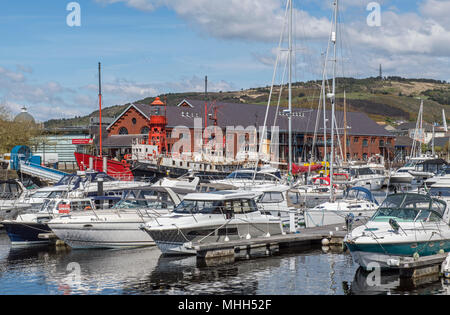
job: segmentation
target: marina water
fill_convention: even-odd
[[[305,295],[390,294],[450,294],[450,285],[438,278],[429,280],[426,284],[415,285],[401,282],[397,274],[382,274],[377,286],[371,285],[372,274],[361,270],[348,253],[343,253],[338,250],[334,252],[325,252],[319,249],[305,252],[293,252],[275,256],[240,261],[230,264],[212,266],[200,265],[194,257],[164,257],[157,248],[148,248],[128,250],[88,250],[82,251],[58,250],[54,248],[12,249],[7,235],[2,233],[0,237],[0,294],[55,295],[71,294],[80,295],[88,294],[93,295],[164,295],[168,294],[183,295]]]

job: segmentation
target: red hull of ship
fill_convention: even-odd
[[[110,176],[119,180],[128,181],[133,181],[134,177],[130,169],[130,166],[126,163],[122,163],[117,161],[111,160],[107,160],[107,174]],[[88,171],[90,163],[90,158],[93,158],[93,167],[95,171],[99,172],[103,172],[103,161],[100,157],[84,154],[79,153],[75,153],[75,157],[80,171]]]

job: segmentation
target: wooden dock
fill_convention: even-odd
[[[401,279],[402,278],[406,278],[419,279],[425,277],[429,277],[435,275],[440,275],[441,271],[441,267],[443,263],[446,259],[449,253],[445,253],[443,254],[439,254],[428,256],[420,257],[416,259],[412,257],[406,257],[401,259],[398,266],[395,267],[399,269]]]
[[[226,242],[203,244],[193,243],[191,248],[194,249],[199,259],[208,259],[224,257],[245,258],[250,258],[263,255],[271,255],[280,251],[288,249],[304,249],[319,248],[324,245],[329,246],[333,245],[342,246],[344,237],[347,233],[344,226],[342,224],[329,226],[305,229],[301,229],[296,233],[290,233],[285,235],[281,235],[248,239],[235,240]]]

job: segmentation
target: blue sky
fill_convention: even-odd
[[[23,105],[39,120],[89,114],[97,107],[97,62],[103,62],[104,106],[121,104],[168,92],[203,91],[203,77],[208,74],[211,90],[238,90],[242,88],[270,85],[278,40],[281,29],[285,0],[78,0],[81,7],[81,27],[69,27],[66,23],[68,0],[14,1],[0,0],[0,35],[2,39],[0,53],[0,101],[15,115]],[[426,77],[449,80],[450,32],[450,0],[380,0],[382,23],[380,27],[369,27],[366,21],[368,0],[341,0],[342,46],[340,74],[359,77],[377,76],[378,64],[382,63],[387,75],[399,75],[407,77]],[[326,47],[330,28],[331,0],[295,0],[296,43],[298,48],[296,80],[316,79],[320,77],[320,55]]]

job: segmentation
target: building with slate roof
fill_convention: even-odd
[[[347,112],[347,158],[354,160],[365,160],[375,155],[383,155],[386,159],[395,155],[395,136],[363,113],[353,112]],[[148,135],[151,112],[151,104],[132,104],[113,121],[107,128],[108,136],[104,143],[104,148],[110,150],[111,156],[118,156],[130,153],[133,140],[138,137],[145,140]],[[316,128],[316,121],[318,121],[317,132],[318,136],[315,155],[323,158],[324,153],[323,124],[323,112],[321,111],[298,108],[293,111],[293,146],[295,162],[305,161],[311,156],[313,139]],[[251,127],[261,128],[264,124],[267,107],[262,105],[217,102],[209,105],[207,127],[215,124],[224,130],[240,126],[244,128]],[[200,122],[200,127],[205,128],[205,101],[193,100],[184,100],[176,106],[167,106],[169,152],[171,152],[171,146],[178,140],[170,137],[171,131],[179,125],[188,128],[193,135],[196,120]],[[280,159],[285,162],[288,152],[288,117],[285,113],[283,108],[270,107],[266,126],[276,125],[279,129]],[[336,122],[340,135],[341,145],[343,149],[344,112],[336,112]],[[330,132],[331,122],[331,111],[326,112],[328,133]],[[214,107],[218,108],[216,122],[214,119]],[[328,146],[331,142],[329,133],[327,137]],[[341,152],[338,145],[337,152]]]

